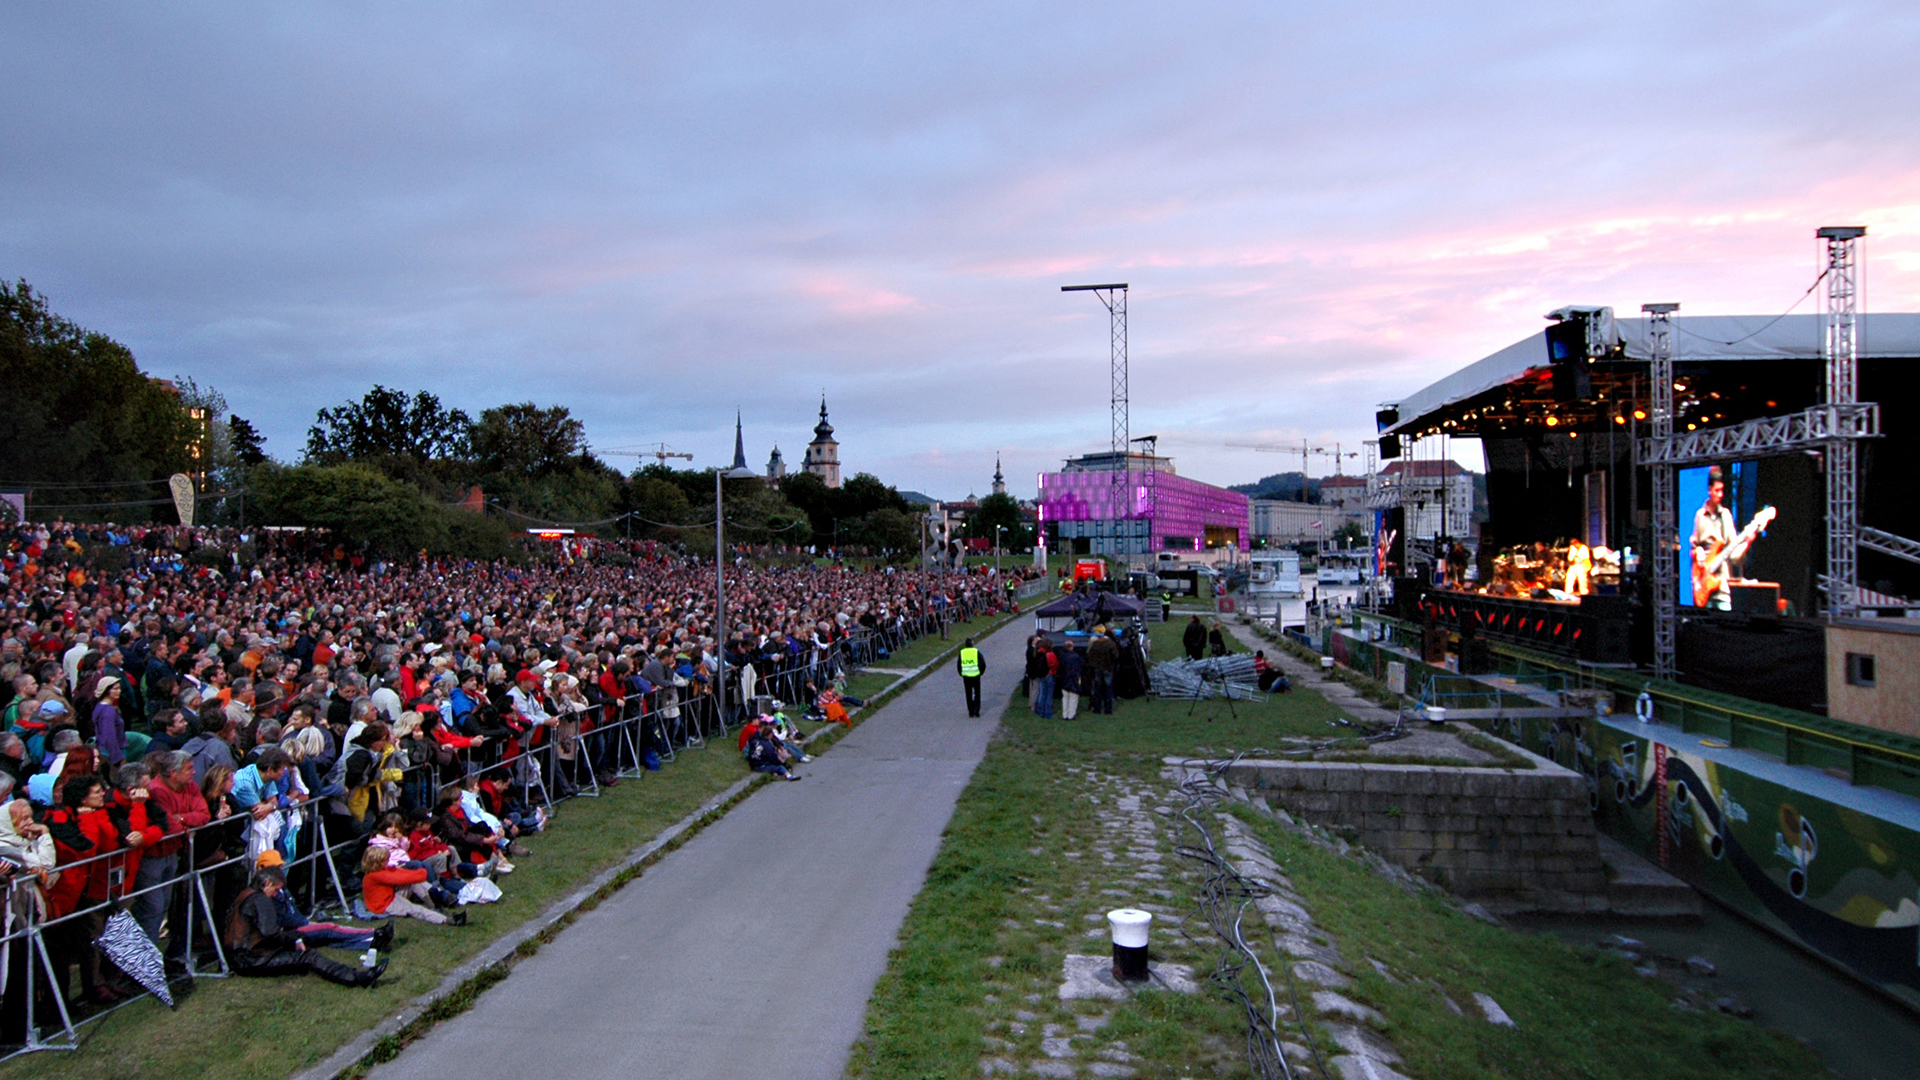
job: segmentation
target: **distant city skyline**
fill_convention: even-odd
[[[63,316],[129,344],[149,373],[217,386],[281,459],[297,458],[315,413],[385,383],[470,411],[522,400],[569,406],[597,448],[668,443],[702,467],[729,463],[738,408],[757,469],[777,443],[795,468],[824,388],[846,468],[948,499],[985,491],[998,454],[1012,495],[1032,499],[1038,474],[1107,444],[1107,311],[1061,284],[1130,282],[1133,432],[1156,433],[1182,474],[1224,486],[1298,468],[1298,460],[1228,444],[1357,444],[1372,434],[1372,410],[1537,330],[1556,306],[1679,300],[1688,314],[1777,314],[1814,280],[1819,224],[1866,224],[1866,310],[1920,310],[1920,10],[1892,3],[1742,7],[1605,3],[1579,6],[1107,6],[827,7],[752,3],[721,8],[595,3],[554,11],[430,3],[385,9],[24,5],[1,40],[0,277],[30,281]]]

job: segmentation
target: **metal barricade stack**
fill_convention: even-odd
[[[1264,701],[1269,696],[1259,689],[1252,656],[1241,653],[1222,657],[1211,657],[1200,660],[1178,659],[1155,664],[1149,672],[1154,694],[1161,698],[1185,700],[1230,697],[1237,700]]]

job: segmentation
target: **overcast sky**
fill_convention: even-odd
[[[985,490],[998,450],[1016,494],[1032,495],[1035,473],[1107,442],[1107,313],[1090,294],[1060,294],[1063,283],[1131,282],[1133,432],[1158,432],[1181,472],[1226,484],[1297,466],[1300,458],[1227,448],[1226,443],[1359,443],[1375,408],[1536,330],[1554,306],[1680,300],[1685,314],[1778,313],[1817,273],[1816,225],[1867,224],[1867,309],[1920,309],[1920,5],[1886,4],[780,4],[7,4],[0,69],[0,276],[30,281],[64,315],[131,345],[147,371],[217,386],[284,460],[297,457],[316,410],[385,383],[471,410],[523,399],[571,407],[600,449],[664,441],[708,466],[729,456],[736,407],[756,466],[775,442],[796,463],[825,390],[847,468],[948,498]]]

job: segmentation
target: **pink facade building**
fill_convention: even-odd
[[[1175,474],[1170,458],[1129,455],[1127,476],[1117,484],[1111,454],[1098,454],[1070,460],[1062,471],[1040,475],[1038,506],[1040,527],[1049,547],[1062,553],[1107,554],[1149,554],[1162,551],[1198,552],[1221,547],[1249,550],[1250,538],[1249,497]]]

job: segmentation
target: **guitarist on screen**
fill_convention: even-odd
[[[1707,495],[1695,518],[1691,540],[1694,605],[1730,611],[1732,605],[1728,581],[1738,576],[1738,568],[1753,541],[1776,515],[1775,509],[1770,506],[1759,511],[1744,530],[1736,530],[1732,513],[1725,505],[1725,473],[1719,465],[1709,469]]]

